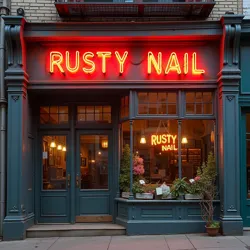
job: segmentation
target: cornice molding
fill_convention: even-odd
[[[145,39],[149,40],[155,38],[165,37],[166,38],[180,36],[183,38],[186,36],[188,41],[195,37],[195,40],[207,40],[211,39],[218,40],[222,37],[222,28],[220,22],[216,21],[206,22],[195,22],[191,21],[187,22],[183,22],[179,21],[180,22],[141,22],[99,23],[95,22],[91,23],[88,22],[84,23],[67,23],[63,22],[59,23],[27,23],[25,26],[25,30],[24,35],[26,40],[46,40],[48,39],[53,40],[53,38],[63,40],[72,39],[72,37],[77,37],[77,39],[94,39],[100,37],[106,37],[112,39],[115,37],[129,37],[135,39]]]

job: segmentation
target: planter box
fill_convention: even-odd
[[[171,200],[171,199],[175,199],[174,196],[173,198],[171,193],[169,194],[165,197],[162,197],[162,199]]]
[[[136,194],[135,198],[138,199],[148,200],[152,200],[153,198],[153,194],[151,193],[136,193]]]
[[[129,198],[129,194],[131,193],[128,192],[122,192],[121,197],[127,199]]]
[[[185,199],[188,200],[202,200],[203,198],[203,196],[199,194],[185,194]]]

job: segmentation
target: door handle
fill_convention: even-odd
[[[76,178],[76,187],[79,188],[79,177],[77,173]]]
[[[71,177],[69,173],[67,176],[67,183],[68,189],[70,187],[70,183]]]

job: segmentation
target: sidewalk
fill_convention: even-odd
[[[0,250],[4,249],[5,250],[215,250],[219,249],[230,250],[245,250],[250,249],[250,235],[233,237],[235,236],[219,236],[214,238],[203,235],[170,235],[166,236],[160,235],[158,236],[115,236],[111,237],[107,236],[101,237],[79,237],[51,238],[29,239],[22,241],[4,242],[0,242]]]

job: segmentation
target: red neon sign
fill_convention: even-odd
[[[109,69],[113,73],[113,68],[110,69],[110,59],[114,58],[118,66],[119,70],[118,74],[123,74],[125,70],[128,57],[129,53],[128,51],[121,53],[118,51],[113,52],[109,51],[98,51],[95,53],[89,51],[82,53],[78,51],[72,52],[67,51],[64,53],[57,51],[51,51],[49,58],[49,72],[54,74],[55,70],[61,72],[59,73],[64,73],[68,72],[74,74],[78,73],[91,74],[96,72],[96,64],[101,62],[101,71],[104,75]],[[159,75],[165,74],[166,75],[174,73],[180,75],[180,74],[201,75],[205,73],[205,69],[198,69],[198,56],[196,52],[189,53],[187,52],[177,56],[175,52],[170,53],[166,60],[163,60],[162,51],[157,54],[150,51],[147,54],[147,72],[148,76],[154,72]],[[190,64],[189,58],[193,58],[192,59]]]

